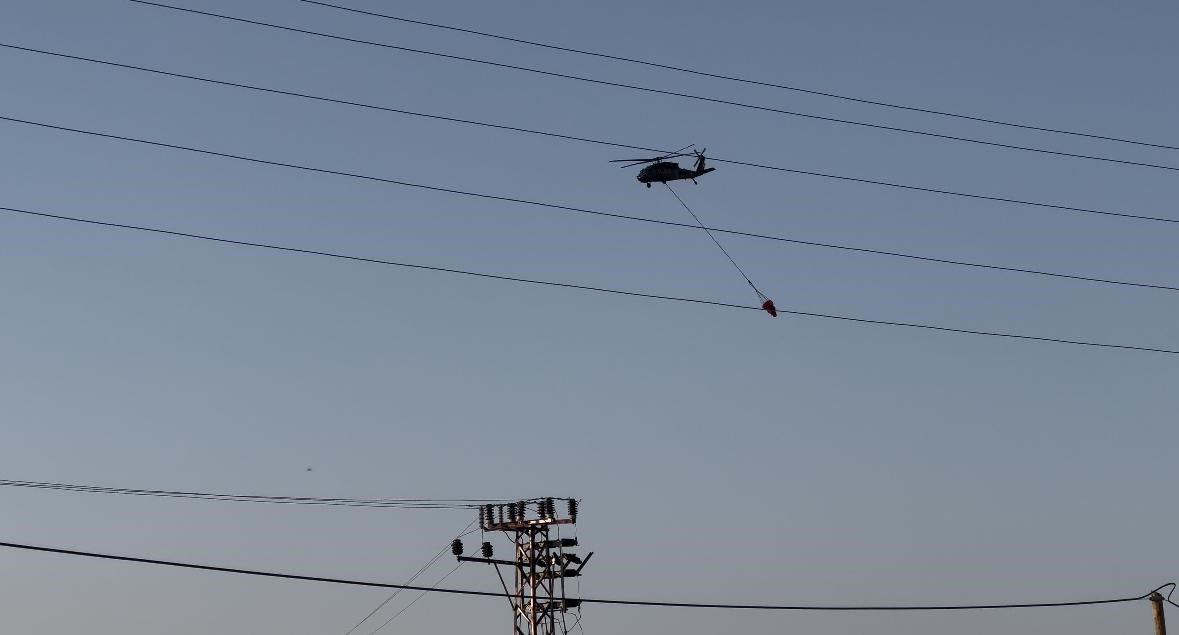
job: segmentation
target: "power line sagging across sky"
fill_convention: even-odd
[[[568,134],[417,111],[345,99],[224,80],[148,67],[0,42],[2,48],[131,70],[175,78],[341,105],[448,122],[603,146],[667,154],[668,150]],[[1179,223],[1179,219],[1131,212],[1029,200],[1005,196],[966,192],[932,187],[780,166],[738,159],[709,156],[712,162],[784,173],[824,178],[843,182],[914,191],[938,195],[1033,207],[1131,220],[1167,223]]]
[[[144,0],[128,0],[136,3],[220,19],[318,37],[470,63],[631,90],[772,113],[776,114],[913,135],[1011,150],[1167,171],[1179,171],[1179,166],[1154,163],[996,142],[959,136],[871,123],[787,110],[779,108],[617,82],[544,70],[482,59],[414,48],[281,25]]]
[[[305,254],[391,266],[463,275],[510,282],[571,289],[654,300],[670,301],[737,309],[761,311],[766,308],[705,299],[665,295],[553,281],[524,278],[427,265],[400,262],[263,243],[251,242],[163,229],[92,220],[7,207],[0,208],[7,212],[115,228],[147,232],[235,245]],[[962,334],[1082,346],[1179,355],[1179,350],[1155,347],[1106,343],[1003,332],[959,328],[919,323],[883,320],[776,307],[776,313],[885,326],[902,327]]]
[[[93,485],[0,479],[0,487],[72,492],[203,500],[278,504],[417,509],[475,509],[484,504],[510,502],[498,499],[445,499],[411,498],[369,499],[284,496],[232,493],[216,493],[152,489],[123,488]]]
[[[1033,275],[1091,283],[1179,292],[1179,287],[1166,284],[1121,280],[1076,273],[1057,272],[937,257],[880,249],[852,246],[686,223],[640,217],[631,215],[526,199],[409,182],[266,160],[147,140],[59,126],[42,122],[0,116],[0,120],[114,139],[141,143],[284,167],[308,170],[363,179],[457,195],[509,202],[563,211],[686,229],[702,228],[706,231],[791,244],[913,260],[921,262]]]
[[[1152,594],[1175,584],[1168,583],[1138,595],[1097,599],[1007,603],[953,604],[942,605],[926,604],[861,605],[845,604],[817,604],[813,605],[766,603],[668,601],[626,599],[578,598],[582,604],[591,604],[661,608],[684,608],[738,610],[845,612],[915,612],[1063,608],[1134,602],[1145,600]],[[458,595],[503,598],[510,595],[501,591],[486,591],[446,588],[435,585],[429,587],[293,574],[157,559],[136,557],[8,542],[0,542],[0,548],[29,551],[79,557],[271,578],[367,587],[412,590]]]
[[[935,109],[930,107],[899,104],[791,85],[715,72],[711,72],[648,60],[536,41],[478,30],[372,11],[316,0],[299,0],[305,3],[352,13],[516,43],[564,52],[573,53],[711,78],[780,89],[852,102],[1015,128],[1129,144],[1162,149],[1179,150],[1179,146],[1162,143],[1130,139],[1106,134],[1068,130],[1056,127],[1035,125],[1001,120],[993,118]]]

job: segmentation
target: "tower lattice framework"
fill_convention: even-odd
[[[571,550],[578,545],[577,537],[561,537],[561,525],[576,526],[579,501],[575,499],[563,499],[565,509],[563,514],[556,509],[558,499],[544,498],[505,504],[480,506],[479,523],[483,532],[503,532],[511,541],[514,551],[512,560],[494,558],[492,544],[486,541],[481,544],[481,557],[463,556],[461,540],[455,541],[453,550],[459,561],[488,563],[494,565],[513,612],[513,635],[566,635],[570,629],[566,614],[579,610],[580,600],[568,597],[566,581],[579,575],[593,552],[582,558]],[[503,568],[512,569],[512,583],[509,587]]]

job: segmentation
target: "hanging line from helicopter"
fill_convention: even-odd
[[[708,228],[704,225],[693,211],[674,190],[668,182],[663,183],[676,199],[692,217],[698,225],[716,245],[754,291],[762,302],[761,307],[773,317],[777,317],[777,311],[772,299],[762,292],[758,288],[730,254]]]

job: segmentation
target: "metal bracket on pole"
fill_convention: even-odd
[[[474,562],[510,566],[514,567],[517,563],[514,561],[503,560],[487,558],[482,558],[463,556],[460,555],[455,558],[461,562]]]

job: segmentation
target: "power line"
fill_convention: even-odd
[[[369,499],[279,496],[251,494],[215,493],[108,487],[102,486],[0,479],[0,487],[6,487],[89,493],[154,497],[279,504],[424,509],[475,509],[484,504],[503,503],[508,501],[499,499]]]
[[[242,241],[218,237],[155,228],[79,218],[0,206],[1,211],[74,222],[210,241],[214,242],[320,256],[383,265],[457,274],[482,278],[554,287],[567,288],[617,295],[681,302],[747,310],[762,311],[761,307],[749,306],[703,299],[661,295],[560,282],[531,279],[417,264],[399,262],[256,242]],[[964,334],[1092,347],[1128,350],[1179,355],[1179,350],[1140,346],[1113,344],[1049,337],[948,327],[927,324],[882,320],[778,308],[778,313],[859,323],[910,328]]]
[[[370,633],[370,635],[374,635],[385,628],[390,624],[398,617],[404,613],[418,601],[431,591],[425,590],[420,592],[417,596]],[[441,577],[430,589],[435,589],[461,567],[463,563],[459,562],[455,567]]]
[[[173,144],[67,127],[4,116],[0,115],[0,120],[56,130],[203,154],[274,166],[315,172],[478,198],[523,204],[532,206],[630,221],[689,229],[700,229],[698,225],[653,219],[557,204],[428,185],[372,176],[262,159]],[[707,231],[785,243],[907,259],[917,261],[1035,275],[1093,283],[1171,291],[1179,291],[1179,287],[1160,284],[1127,281],[1087,276],[932,257],[899,252],[812,241],[713,227],[704,227]]]
[[[1123,603],[1143,600],[1168,585],[1163,585],[1144,594],[1135,596],[1092,600],[1025,603],[955,605],[812,605],[758,604],[675,602],[615,599],[581,598],[581,604],[625,605],[670,608],[701,608],[792,611],[946,611],[1031,608],[1056,608]],[[12,549],[116,561],[263,577],[368,587],[402,589],[472,596],[503,598],[508,596],[502,592],[469,590],[438,587],[428,587],[292,574],[118,555],[7,542],[0,542],[0,547]]]
[[[1179,604],[1172,600],[1171,597],[1176,587],[1176,583],[1171,583],[1162,586],[1170,586],[1172,591],[1169,591],[1165,599],[1168,603],[1177,608],[1179,608]]]
[[[212,236],[140,226],[92,220],[7,207],[0,207],[0,211],[4,211],[67,221],[197,239],[221,243],[321,256],[374,264],[456,274],[482,278],[555,287],[576,289],[618,295],[716,306],[761,311],[758,307],[701,299],[653,294],[558,282],[508,276],[433,266],[392,261],[307,249],[271,244],[236,240]],[[1160,351],[1170,353],[1179,355],[1179,351]]]
[[[171,77],[286,96],[423,118],[554,138],[597,145],[667,154],[667,150],[508,125],[446,116],[324,96],[228,81],[87,57],[5,43],[0,43],[0,48],[5,48]],[[710,157],[713,162],[891,188],[980,200],[1145,221],[1179,223],[1178,219],[1066,205],[971,193],[869,179],[724,158]]]
[[[366,622],[400,594],[404,589],[394,589],[394,592],[387,597],[347,631],[343,635],[351,635]],[[416,579],[445,555],[449,549],[448,547],[443,549],[424,565],[407,580],[405,584],[412,584]]]
[[[1170,589],[1165,597],[1164,596],[1165,601],[1169,603],[1179,609],[1179,604],[1176,604],[1171,598],[1172,594],[1173,594],[1177,587],[1176,583],[1172,582],[1171,583],[1165,584],[1157,588],[1156,592],[1160,591],[1164,588],[1170,587]]]
[[[220,14],[144,0],[128,0],[136,3],[291,32],[435,57],[521,71],[572,80],[682,98],[834,123],[869,128],[1015,150],[1171,171],[1179,171],[1179,167],[1174,166],[1038,148],[983,140],[971,138],[805,113],[729,100],[604,80],[467,57],[314,31]]]
[[[969,193],[958,191],[890,182],[886,181],[797,169],[726,159],[711,159],[715,162],[724,163],[844,181],[942,195],[953,196],[995,202],[1031,206],[1050,209],[1148,221],[1171,223],[1179,223],[1179,219],[1143,215],[1060,204],[1038,202],[999,196]]]
[[[405,589],[395,589],[394,591],[343,635],[352,635],[355,631],[400,594]],[[451,550],[450,544],[447,544],[425,564],[416,571],[404,584],[410,585],[427,570],[431,567],[447,553]],[[478,521],[469,522],[459,533],[457,537],[461,538],[473,531],[473,527]]]
[[[1179,150],[1179,146],[1175,146],[1092,133],[1018,123],[922,107],[905,105],[851,96],[725,74],[706,72],[695,69],[616,55],[534,41],[497,34],[358,9],[316,0],[300,0],[306,3],[380,18],[527,45],[641,65],[717,79],[780,89],[852,102],[954,118],[1015,128],[1109,141],[1163,149]]]

